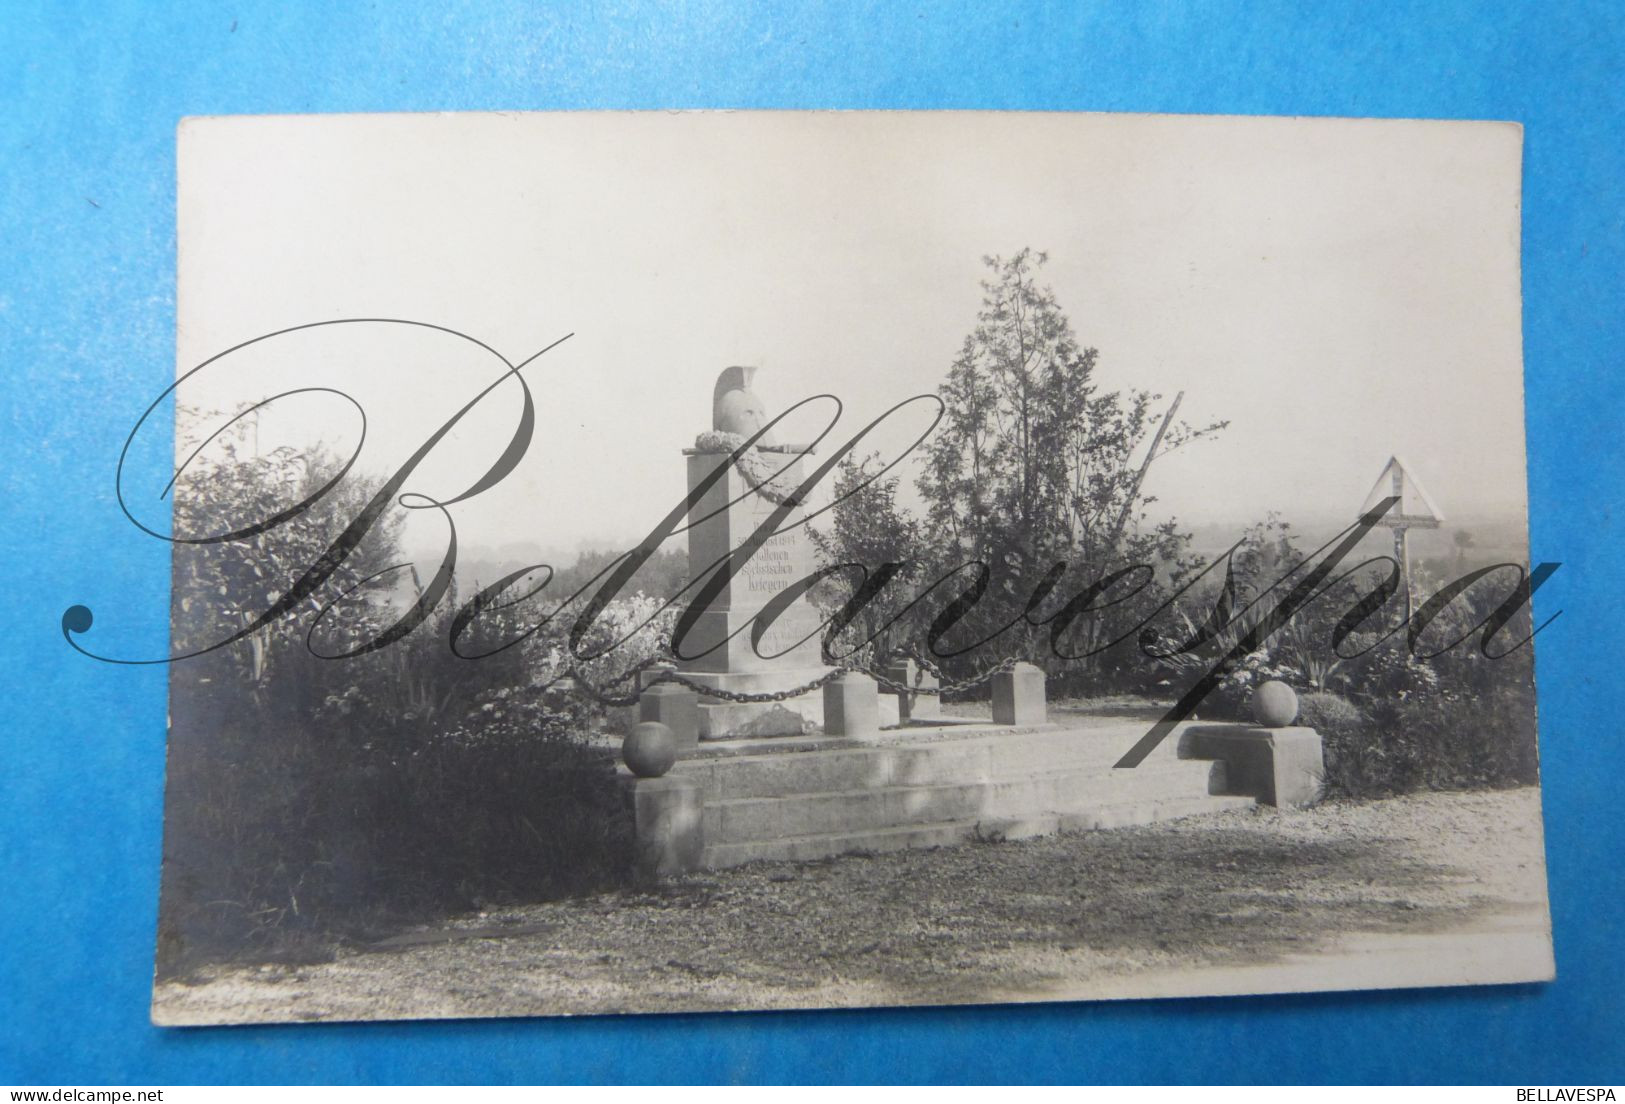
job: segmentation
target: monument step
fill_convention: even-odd
[[[1225,795],[1203,796],[1127,802],[1062,813],[1035,813],[1023,816],[988,817],[883,828],[835,831],[762,840],[710,843],[704,849],[702,865],[717,870],[756,861],[806,861],[853,853],[877,852],[956,845],[975,839],[1023,839],[1063,832],[1125,827],[1213,813],[1255,805],[1253,798]]]
[[[1007,738],[993,742],[996,769],[1015,771],[1044,768],[1051,765],[1084,764],[1114,765],[1144,736],[1150,726],[1142,722],[1128,722],[1114,725],[1065,728],[1061,727],[1013,733]],[[1144,762],[1169,761],[1192,757],[1192,740],[1181,726],[1154,748]]]
[[[1058,728],[1054,729],[941,736],[915,743],[883,742],[804,750],[787,747],[783,750],[684,760],[675,771],[702,784],[708,800],[729,797],[758,797],[810,792],[829,792],[873,786],[945,783],[974,780],[1001,780],[1066,769],[1111,769],[1145,729],[1128,725],[1121,733]],[[1159,763],[1179,762],[1181,740],[1173,736],[1157,748],[1137,770],[1146,770]]]
[[[883,787],[706,802],[704,813],[705,840],[720,843],[735,843],[840,832],[891,829],[915,824],[974,819],[981,814],[988,788],[984,782],[951,785]]]
[[[708,799],[727,797],[764,797],[813,792],[831,792],[875,786],[927,784],[985,779],[989,772],[988,747],[981,741],[962,743],[956,741],[937,745],[893,747],[868,745],[845,748],[681,762],[675,770],[701,783]]]
[[[1062,812],[1046,812],[986,818],[979,823],[979,833],[985,838],[1017,840],[1064,832],[1103,830],[1135,826],[1256,806],[1256,800],[1249,796],[1217,794],[1202,796],[1173,796],[1150,800],[1126,800]]]
[[[760,796],[706,799],[704,816],[706,840],[732,842],[993,816],[1024,815],[1034,811],[1064,810],[1108,804],[1203,796],[1224,789],[1224,763],[1216,761],[1174,761],[1147,764],[1128,772],[1095,766],[1038,772],[1019,779],[958,778],[946,783],[895,785],[865,785],[835,790],[816,790]]]
[[[976,819],[889,828],[825,833],[775,839],[708,844],[703,851],[702,865],[707,868],[720,869],[757,861],[781,860],[802,861],[821,859],[857,852],[879,852],[955,845],[974,838],[978,824]]]
[[[1038,773],[1019,778],[989,782],[983,815],[1021,815],[1032,809],[1056,810],[1126,802],[1210,796],[1226,792],[1227,770],[1224,761],[1186,760],[1160,763],[1150,761],[1129,771],[1093,766]]]
[[[1256,799],[1250,796],[1219,794],[1105,805],[1096,808],[1065,813],[1060,816],[1059,831],[1075,831],[1120,828],[1256,806]]]

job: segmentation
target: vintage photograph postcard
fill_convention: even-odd
[[[713,112],[188,118],[178,129],[177,379],[135,431],[174,446],[173,472],[122,474],[130,517],[173,541],[168,774],[153,1018],[164,1025],[991,1003],[1530,982],[1554,976],[1541,827],[1531,597],[1554,567],[1529,561],[1520,324],[1520,128],[1496,122],[976,113]],[[96,654],[88,616],[66,626],[76,648]]]

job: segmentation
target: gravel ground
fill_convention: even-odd
[[[413,932],[314,966],[217,967],[156,989],[153,1018],[162,1024],[924,1004],[1261,991],[1531,979],[1550,969],[1538,789],[1421,795],[1376,802],[1331,802],[1302,812],[1256,808],[1137,828],[804,863],[768,863],[677,879],[656,889],[493,912]]]

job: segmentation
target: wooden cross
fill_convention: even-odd
[[[1386,497],[1396,497],[1400,500],[1383,518],[1380,524],[1392,529],[1394,536],[1394,557],[1400,566],[1404,596],[1406,621],[1410,620],[1413,610],[1406,534],[1410,528],[1438,528],[1444,518],[1423,487],[1397,456],[1391,456],[1361,508],[1362,515],[1374,509]]]

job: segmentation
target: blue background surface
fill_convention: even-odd
[[[5,582],[0,664],[0,1082],[731,1080],[1494,1081],[1530,1084],[1625,1078],[1622,1026],[1620,724],[1605,697],[1620,672],[1617,523],[1625,461],[1618,442],[1625,342],[1625,25],[1614,4],[1251,4],[835,6],[785,16],[776,6],[429,3],[366,5],[5,4],[0,10],[0,366],[5,430],[0,441],[0,550]],[[1525,124],[1525,320],[1533,559],[1564,562],[1536,600],[1538,618],[1565,612],[1541,637],[1538,657],[1548,842],[1560,980],[1548,987],[999,1008],[159,1031],[147,1022],[159,855],[165,711],[165,671],[94,664],[69,651],[56,629],[62,609],[83,601],[144,655],[166,648],[167,551],[124,521],[112,498],[113,463],[134,417],[173,377],[174,126],[188,114],[667,107],[1040,109],[1515,119]]]

